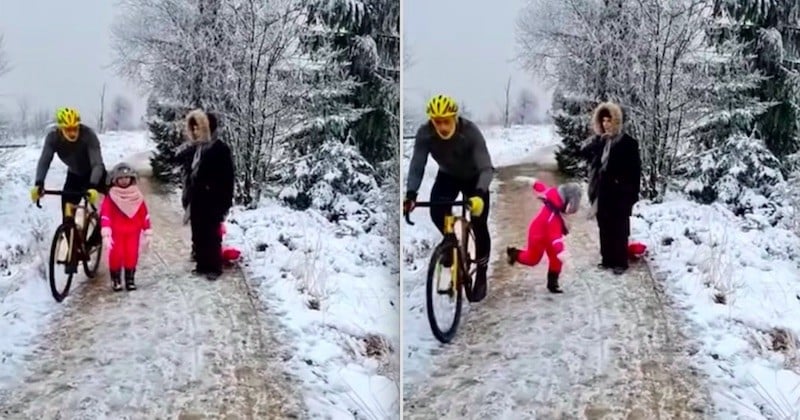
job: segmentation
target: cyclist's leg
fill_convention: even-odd
[[[430,193],[430,201],[453,201],[457,198],[459,191],[459,181],[451,176],[440,171],[439,170]],[[451,213],[451,206],[431,206],[429,210],[432,221],[439,231],[443,233],[445,216]]]
[[[488,218],[490,210],[490,196],[488,191],[479,193],[476,191],[477,177],[459,186],[464,198],[475,196],[481,197],[484,203],[483,212],[480,216],[471,218],[471,223],[475,237],[476,261],[477,267],[475,281],[471,298],[473,302],[481,301],[487,295],[487,287],[486,287],[488,264],[491,250],[491,239],[488,226]]]
[[[439,171],[432,187],[430,195],[430,201],[453,201],[457,198],[459,191],[458,181],[452,177],[440,171]],[[431,219],[434,224],[442,234],[444,230],[444,220],[446,215],[450,214],[452,210],[450,206],[431,206],[429,210]],[[447,252],[440,261],[444,267],[450,267],[452,263],[452,255]]]
[[[88,184],[88,178],[80,176],[68,171],[62,190],[69,192],[78,192],[84,190]],[[72,195],[62,195],[61,199],[62,203],[61,209],[63,217],[64,214],[64,209],[67,203],[75,205],[79,204],[81,197]]]

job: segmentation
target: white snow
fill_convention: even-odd
[[[702,205],[689,201],[678,195],[669,195],[663,204],[641,202],[636,206],[632,220],[632,240],[642,240],[649,246],[650,267],[688,323],[682,328],[697,348],[691,359],[711,377],[708,386],[715,404],[715,419],[800,419],[800,354],[797,349],[800,328],[800,237],[787,230],[771,227],[751,231],[752,223],[736,217],[721,205]],[[432,335],[425,316],[424,291],[425,270],[432,249],[440,239],[440,235],[430,222],[426,211],[411,214],[416,226],[403,225],[404,359],[404,383],[418,383],[426,380],[432,371],[431,357],[441,346]],[[515,127],[511,129],[487,128],[484,132],[495,166],[499,166],[548,158],[558,140],[550,127]],[[787,350],[774,351],[770,332],[785,331],[789,336]],[[436,171],[436,164],[429,160],[420,196],[426,199]],[[725,295],[726,304],[715,303],[715,294]],[[401,173],[407,175],[408,151]],[[668,237],[674,240],[669,246],[661,243]],[[467,309],[463,322],[470,322]]]
[[[0,389],[22,373],[26,360],[30,355],[30,347],[40,331],[47,326],[48,318],[64,308],[51,297],[45,273],[52,233],[60,221],[60,198],[52,196],[44,197],[41,201],[43,208],[39,209],[30,202],[29,191],[32,185],[42,141],[29,139],[24,141],[27,147],[0,151],[0,195],[5,202],[0,208],[0,313],[3,337],[0,341]],[[136,133],[109,133],[101,137],[104,159],[109,168],[130,154],[151,148],[147,137]],[[48,189],[61,189],[66,175],[66,167],[55,157],[44,186]],[[84,278],[81,273],[74,282],[74,288],[79,287]]]
[[[333,224],[314,211],[297,212],[282,206],[276,201],[266,200],[255,210],[234,209],[228,221],[225,243],[240,247],[243,252],[242,266],[262,303],[268,329],[278,320],[286,333],[287,344],[293,349],[286,363],[305,384],[303,391],[310,416],[333,419],[374,418],[399,418],[399,286],[397,246],[381,236],[378,230],[368,233],[355,223]],[[0,152],[0,193],[6,204],[0,208],[0,311],[3,337],[0,341],[0,391],[25,374],[25,366],[34,356],[31,352],[34,341],[48,327],[48,319],[61,310],[80,310],[55,303],[50,294],[44,271],[52,233],[59,221],[59,199],[44,197],[41,210],[30,204],[29,196],[41,141],[27,147]],[[137,168],[148,169],[147,158],[153,146],[145,132],[111,133],[100,136],[107,168],[126,158]],[[65,166],[55,157],[46,184],[47,188],[60,189],[65,175]],[[311,300],[320,306],[318,310],[308,308]],[[80,287],[83,277],[79,276],[73,287]],[[397,223],[384,217],[383,223]]]
[[[294,211],[271,200],[266,200],[255,210],[235,209],[229,217],[225,242],[243,249],[247,262],[245,269],[252,284],[257,284],[259,294],[265,305],[279,311],[282,324],[291,331],[294,348],[289,364],[306,385],[305,401],[311,414],[336,419],[368,418],[382,419],[399,418],[399,311],[399,288],[397,246],[377,232],[366,233],[356,224],[334,224],[315,211]]]
[[[425,380],[430,372],[430,357],[441,344],[432,336],[425,312],[425,276],[431,252],[441,239],[441,235],[432,223],[426,209],[411,213],[411,218],[415,225],[411,227],[404,222],[402,228],[404,313],[403,322],[403,384]],[[513,126],[509,128],[495,127],[481,128],[495,167],[510,165],[526,162],[538,162],[543,165],[556,165],[552,153],[559,141],[556,136],[552,125],[539,125],[537,126]],[[419,199],[427,201],[439,166],[429,157],[426,167],[424,180],[418,193]],[[413,140],[406,143],[401,173],[405,182]],[[465,299],[464,322],[468,322],[468,304]],[[400,190],[405,191],[405,184]]]
[[[691,323],[687,328],[700,347],[695,359],[713,379],[710,386],[717,408],[717,418],[726,419],[742,416],[749,419],[793,419],[800,416],[800,355],[797,351],[797,338],[800,334],[800,272],[796,261],[800,260],[800,238],[787,230],[770,227],[760,230],[748,230],[745,220],[736,217],[721,205],[701,205],[673,195],[662,204],[639,204],[632,219],[632,237],[647,243],[652,257],[651,266]],[[777,329],[788,332],[790,339],[786,350],[774,352],[770,333]],[[715,297],[724,297],[725,304],[715,303]],[[675,240],[668,245],[661,242],[668,238]]]

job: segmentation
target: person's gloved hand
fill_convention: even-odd
[[[403,213],[406,214],[410,213],[415,207],[417,196],[417,192],[408,191],[404,200],[403,205]]]
[[[482,215],[484,208],[484,201],[480,196],[476,195],[468,199],[471,217],[478,217]]]
[[[107,227],[103,227],[101,230],[101,234],[102,238],[103,248],[107,250],[111,250],[113,246],[114,243],[112,237],[112,233],[111,228]]]
[[[32,202],[34,203],[36,202],[42,197],[44,189],[42,185],[38,184],[31,188],[30,193],[30,197]]]
[[[99,194],[97,190],[93,188],[91,188],[87,190],[87,199],[90,204],[95,205],[98,199]]]
[[[152,229],[148,229],[143,232],[142,241],[142,248],[144,252],[149,252],[152,241]]]

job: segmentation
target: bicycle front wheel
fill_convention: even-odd
[[[460,253],[456,244],[445,240],[435,248],[430,260],[427,277],[426,290],[426,298],[427,316],[433,334],[441,343],[448,343],[452,340],[456,333],[460,319],[463,301],[462,289],[459,284],[458,278],[453,279],[451,274],[455,271],[457,276],[461,276],[461,270],[452,270],[448,267],[443,266],[442,261],[450,260],[453,266],[461,263],[453,261],[452,254],[455,249],[460,260]],[[452,314],[452,318],[448,321],[440,323],[437,315],[443,315],[447,312]],[[443,302],[454,306],[449,309],[436,309],[436,304]]]
[[[56,230],[51,246],[49,266],[49,280],[52,296],[58,302],[62,302],[69,292],[74,274],[67,270],[70,264],[73,264],[72,259],[73,254],[69,241],[69,236],[72,229],[64,225],[60,225]],[[58,276],[63,275],[66,277],[64,281]]]
[[[98,216],[96,213],[92,213],[89,218],[84,236],[85,239],[84,244],[86,251],[86,257],[82,263],[84,272],[87,277],[92,279],[96,276],[100,263],[102,252],[102,242],[96,239],[99,234],[100,225]],[[96,246],[92,246],[92,241],[97,242]]]

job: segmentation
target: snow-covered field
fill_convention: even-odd
[[[441,235],[431,222],[426,208],[412,213],[411,218],[415,225],[411,227],[404,222],[402,227],[404,315],[402,328],[403,332],[404,357],[403,364],[404,383],[424,380],[430,372],[429,366],[431,354],[441,345],[431,334],[425,311],[425,276],[431,251],[441,239]],[[482,129],[494,166],[498,167],[526,162],[537,162],[543,165],[556,165],[551,153],[541,153],[553,150],[553,146],[558,143],[552,125],[541,126],[514,126],[507,129],[500,127],[491,127]],[[429,158],[423,182],[419,192],[420,200],[427,200],[439,165]],[[408,140],[405,146],[401,173],[405,181],[413,140]],[[465,306],[464,316],[468,319],[468,302]],[[404,184],[400,191],[405,191]],[[495,194],[493,186],[491,194]],[[492,258],[496,258],[495,251]]]
[[[762,230],[748,230],[743,222],[721,206],[703,206],[676,196],[671,196],[662,204],[638,203],[632,221],[632,238],[646,242],[650,247],[650,267],[687,320],[685,330],[694,344],[692,359],[711,376],[710,388],[716,405],[716,419],[800,419],[800,354],[797,349],[800,332],[800,238],[786,230],[768,227]],[[424,294],[424,279],[427,260],[440,235],[429,221],[426,211],[412,214],[415,226],[403,225],[404,297],[404,381],[410,383],[424,381],[430,373],[431,356],[441,347],[431,334],[425,317]],[[539,160],[552,162],[552,146],[559,141],[550,127],[515,127],[510,129],[488,128],[484,133],[496,166]],[[436,164],[429,160],[420,196],[427,197],[436,171]],[[406,156],[401,173],[405,176],[411,142],[407,143]],[[493,258],[497,258],[499,250],[493,250]]]
[[[225,242],[239,247],[244,251],[242,265],[264,307],[267,327],[274,326],[276,313],[287,343],[293,350],[285,362],[304,383],[305,399],[309,413],[316,417],[338,419],[367,418],[398,418],[399,408],[399,283],[397,246],[376,232],[366,233],[360,226],[343,222],[335,225],[313,211],[299,212],[288,209],[275,201],[266,200],[255,210],[234,209],[228,221]],[[43,272],[52,231],[59,221],[59,199],[48,197],[41,201],[45,209],[38,210],[28,199],[39,151],[39,140],[30,146],[0,153],[0,195],[5,199],[0,211],[0,308],[3,338],[0,342],[0,388],[22,373],[33,342],[56,311],[80,309],[54,303]],[[110,133],[100,137],[105,161],[109,167],[127,157],[136,156],[137,160],[154,147],[144,132]],[[60,189],[66,168],[55,158],[45,186]]]

